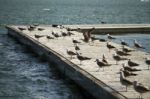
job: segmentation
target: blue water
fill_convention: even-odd
[[[38,0],[0,0],[0,23],[3,24],[30,24],[35,23],[46,24],[50,24],[54,23],[59,24],[81,24],[85,23],[89,24],[96,23],[100,23],[101,21],[105,21],[109,23],[150,23],[150,1],[145,2],[138,0],[87,0]],[[44,10],[45,8],[51,10]]]
[[[143,1],[139,0],[0,0],[0,25],[17,24],[25,24],[27,25],[36,23],[43,24],[97,24],[103,21],[109,23],[150,23],[150,0]],[[19,44],[11,38],[7,36],[7,32],[4,27],[0,27],[0,99],[83,99],[87,98],[80,92],[77,86],[61,78],[58,73],[53,67],[53,65],[49,65],[48,63],[44,63],[39,60],[33,53],[28,53],[25,47]],[[116,35],[117,39],[118,40],[114,41],[119,43],[119,38],[124,38],[131,46],[133,45],[132,40],[136,38],[146,47],[146,51],[150,51],[149,40],[150,42],[150,36],[147,34],[140,34],[134,35],[129,34],[127,35]]]

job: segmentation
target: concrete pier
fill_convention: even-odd
[[[114,33],[112,34],[119,33],[150,33],[150,24],[96,24],[90,25],[84,24],[86,25],[64,25],[64,26],[74,30],[78,30],[80,28],[82,32],[86,31],[90,28],[94,28],[92,27],[96,28],[96,30],[92,32],[97,34],[102,33],[111,33],[109,34]]]
[[[134,90],[133,85],[129,86],[127,92],[126,90],[126,86],[122,85],[120,82],[120,76],[119,72],[122,67],[122,63],[127,63],[127,60],[120,61],[117,65],[116,62],[112,57],[112,53],[113,54],[116,52],[113,50],[109,51],[106,46],[106,42],[94,41],[94,43],[86,43],[82,41],[83,38],[82,33],[75,31],[71,31],[74,35],[64,37],[60,37],[47,40],[46,35],[52,36],[52,32],[56,33],[61,34],[61,32],[67,32],[66,28],[60,28],[48,26],[37,26],[32,30],[28,31],[28,26],[22,26],[18,25],[20,26],[9,26],[5,27],[8,29],[8,34],[13,37],[20,41],[22,43],[28,46],[34,51],[38,54],[45,57],[47,61],[53,62],[62,73],[63,74],[67,76],[75,82],[80,86],[86,90],[92,95],[98,99],[138,99],[140,95],[137,91]],[[137,81],[145,85],[150,87],[150,70],[147,70],[148,66],[145,63],[145,59],[146,57],[150,57],[150,54],[138,50],[131,52],[131,56],[125,56],[125,58],[128,58],[140,64],[140,66],[135,67],[142,70],[143,71],[139,71],[135,72],[138,76],[133,76],[127,77],[127,79],[133,82],[133,81]],[[81,65],[80,66],[80,62],[75,55],[72,60],[69,55],[67,53],[67,49],[68,49],[75,52],[74,45],[72,42],[72,38],[81,42],[78,46],[82,49],[78,52],[80,53],[84,56],[92,58],[93,59],[89,60],[83,61]],[[94,61],[97,59],[103,59],[101,58],[104,53],[108,61],[111,66],[106,67],[102,68],[98,71],[99,67]],[[150,97],[150,92],[148,92],[143,94],[143,98],[145,99],[149,99]],[[117,49],[121,49],[122,47],[121,45],[111,42],[112,46],[113,44]],[[35,34],[45,36],[40,38],[35,38]],[[23,30],[18,29],[23,27]]]

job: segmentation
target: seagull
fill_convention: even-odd
[[[92,28],[86,32],[83,33],[84,41],[85,42],[87,42],[88,43],[91,38],[91,33],[95,28],[94,27]]]
[[[77,55],[75,52],[71,51],[70,52],[67,48],[67,54],[71,56],[71,60],[72,58],[72,56]]]
[[[123,72],[125,77],[131,76],[135,76],[139,74],[137,74],[133,73],[127,70],[125,70],[122,68],[123,69],[119,70]]]
[[[130,58],[128,61],[128,64],[130,67],[139,66],[139,64],[132,61],[131,60]]]
[[[105,59],[106,59],[105,54],[103,54],[102,58]]]
[[[100,71],[98,70],[103,67],[103,71],[104,71],[104,67],[107,66],[112,66],[110,64],[100,61],[98,60],[100,59],[96,59],[95,63],[96,61],[97,63],[97,64],[99,67],[100,68],[96,71]]]
[[[127,91],[127,87],[133,84],[132,82],[125,78],[124,74],[121,70],[120,72],[120,80],[121,84],[126,86],[126,93]]]
[[[121,45],[125,46],[129,46],[122,38],[121,43]]]
[[[54,35],[55,34],[53,30],[52,32],[51,33],[54,37]]]
[[[26,28],[20,27],[17,28],[22,31],[25,30],[26,30]]]
[[[30,25],[28,28],[29,31],[33,31],[35,28],[35,26]]]
[[[134,88],[135,90],[140,93],[140,99],[144,98],[142,96],[142,94],[147,92],[150,91],[150,88],[146,86],[142,85],[144,84],[139,83],[136,81],[133,82]]]
[[[108,60],[107,62],[105,55],[103,54],[102,58],[102,62],[104,62],[108,64]]]
[[[91,33],[94,32],[92,31],[96,29],[94,27],[92,28],[91,29],[87,31],[88,38],[91,38]]]
[[[91,29],[87,31],[87,34],[88,38],[91,38],[91,33],[94,32],[92,31],[96,29],[94,27],[92,28]]]
[[[68,36],[74,35],[76,34],[74,34],[69,31],[67,33]]]
[[[110,50],[115,48],[115,47],[107,42],[107,47],[109,50],[110,53]]]
[[[107,40],[100,38],[99,41],[102,42],[106,42]]]
[[[80,44],[78,43],[82,43],[76,40],[72,39],[72,41],[74,44],[75,45]]]
[[[76,45],[75,48],[76,52],[80,50],[79,46]]]
[[[115,49],[117,54],[121,56],[123,56],[132,55],[125,52],[121,51],[120,51],[117,49]]]
[[[39,32],[40,31],[46,30],[43,28],[38,28]]]
[[[46,37],[48,40],[53,39],[55,38],[47,35]]]
[[[117,39],[114,37],[113,37],[109,34],[107,34],[107,38],[111,40],[113,39]]]
[[[79,53],[75,53],[77,54],[77,59],[80,60],[80,64],[81,66],[81,62],[85,60],[90,60],[91,58],[79,55]]]
[[[124,58],[116,54],[113,54],[113,57],[115,61],[116,59],[116,64],[118,64],[118,61],[125,60],[127,60],[127,58]]]
[[[68,34],[62,31],[61,32],[62,36],[64,37],[68,36]]]
[[[89,37],[87,32],[85,32],[83,33],[84,41],[85,42],[87,42],[88,43],[90,38]]]
[[[38,35],[36,34],[33,36],[39,40],[39,38],[44,37],[44,35]]]
[[[58,33],[54,33],[52,30],[52,35],[57,38],[60,37],[61,37]]]
[[[130,52],[134,51],[135,50],[131,50],[127,48],[126,49],[123,45],[122,50],[122,51],[127,53]]]
[[[134,46],[137,48],[140,48],[145,49],[142,45],[137,42],[135,38],[134,42]]]
[[[101,20],[101,24],[106,24],[106,22],[102,21]]]
[[[148,66],[148,71],[149,69],[150,63],[150,59],[147,57],[145,61],[145,62]]]
[[[125,71],[126,70],[132,72],[141,71],[141,69],[138,69],[127,66],[124,65],[126,64],[122,64],[122,65]]]

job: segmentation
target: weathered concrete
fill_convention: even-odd
[[[37,26],[46,29],[42,31],[38,31],[37,28],[33,31],[24,30],[22,31],[19,30],[18,27],[23,27],[27,29],[27,27],[25,26],[9,26],[7,27],[8,31],[8,35],[9,34],[14,37],[22,43],[26,45],[31,47],[37,54],[42,55],[46,57],[48,61],[54,62],[60,71],[66,75],[71,79],[75,81],[75,82],[94,96],[99,99],[113,99],[120,98],[118,99],[132,98],[138,98],[140,94],[136,92],[133,88],[134,87],[129,85],[127,93],[125,90],[125,86],[120,83],[120,76],[118,72],[122,68],[121,64],[123,63],[127,63],[127,61],[121,61],[117,66],[111,55],[115,53],[114,51],[109,52],[107,48],[106,47],[106,43],[104,42],[95,41],[93,44],[89,44],[85,43],[81,40],[83,38],[81,33],[74,31],[72,31],[72,33],[76,34],[70,37],[61,37],[57,39],[49,40],[45,37],[40,38],[39,40],[34,37],[35,34],[42,35],[51,35],[51,32],[54,31],[58,33],[60,33],[60,31],[66,31],[66,29],[52,28],[54,27],[46,26]],[[127,58],[129,58],[140,64],[141,65],[136,68],[142,69],[142,71],[136,72],[139,76],[131,77],[126,78],[130,80],[132,81],[136,80],[144,84],[145,85],[150,86],[150,70],[147,70],[147,66],[144,62],[144,58],[146,57],[150,57],[150,55],[144,52],[138,51],[133,51],[135,52],[131,52],[132,56],[127,56]],[[71,60],[69,55],[67,55],[66,50],[67,49],[74,51],[74,46],[72,42],[72,38],[76,39],[81,41],[82,42],[79,46],[81,50],[80,52],[83,56],[87,56],[92,58],[91,60],[82,62],[82,65],[79,65],[79,61],[76,57]],[[105,54],[107,59],[112,66],[108,67],[104,67],[104,72],[101,68],[100,71],[96,72],[99,67],[98,68],[97,64],[94,62],[96,58],[102,59],[102,54]],[[150,92],[143,94],[144,99],[149,99],[150,97]],[[115,45],[120,50],[121,46],[117,44],[113,43],[111,44]]]
[[[95,33],[97,34],[102,33],[111,33],[109,34],[114,33],[112,34],[117,33],[150,33],[150,24],[96,24],[90,25],[85,24],[81,25],[64,25],[64,26],[74,30],[78,30],[80,28],[82,32],[89,30],[89,29],[94,27],[95,28],[97,29],[91,33]]]

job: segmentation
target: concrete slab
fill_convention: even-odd
[[[114,64],[117,62],[112,58],[112,55],[116,52],[113,50],[109,52],[109,51],[106,46],[106,42],[102,42],[96,41],[92,44],[93,43],[86,43],[81,40],[82,39],[83,39],[82,33],[76,32],[77,31],[72,31],[75,35],[70,36],[66,37],[61,37],[50,40],[49,41],[46,37],[42,37],[38,39],[34,37],[35,34],[40,35],[51,35],[52,31],[56,32],[60,35],[61,31],[66,32],[68,31],[64,28],[63,29],[50,27],[51,26],[37,26],[35,30],[33,31],[24,30],[22,31],[19,30],[18,27],[22,27],[27,29],[27,26],[10,26],[8,27],[18,31],[19,31],[19,33],[26,35],[35,40],[39,43],[44,45],[63,56],[70,61],[75,64],[79,67],[86,71],[93,76],[98,79],[98,80],[103,82],[110,87],[117,91],[121,94],[128,98],[137,98],[139,97],[139,93],[138,93],[134,90],[133,86],[130,86],[129,85],[127,93],[125,90],[125,86],[120,83],[120,76],[119,72],[122,67],[122,63],[127,63],[127,60],[121,61],[120,61],[118,65]],[[150,70],[147,70],[147,64],[144,63],[146,57],[150,57],[150,54],[136,50],[136,51],[131,52],[131,56],[126,56],[124,57],[129,58],[134,61],[140,64],[141,65],[135,68],[138,68],[143,70],[141,71],[136,72],[137,76],[133,76],[129,77],[126,78],[132,81],[138,81],[145,85],[150,87]],[[74,48],[74,44],[72,42],[72,38],[73,38],[80,41],[82,43],[77,46],[79,46],[81,50],[78,52],[80,53],[84,56],[92,58],[91,60],[87,60],[82,62],[82,65],[80,65],[80,62],[75,55],[73,59],[70,59],[70,56],[66,53],[67,49],[76,52]],[[99,66],[95,63],[97,62],[94,62],[97,58],[101,60],[104,53],[109,63],[113,65],[106,67],[104,67],[104,72],[103,69],[102,67],[98,72]],[[143,94],[143,98],[145,99],[149,99],[150,97],[150,92],[148,92]],[[121,49],[122,47],[121,45],[111,42],[117,49]],[[39,28],[43,28],[44,30],[42,31],[36,30]],[[148,26],[149,28],[149,25],[145,25],[143,26]],[[120,25],[121,27],[125,25]],[[86,28],[89,28],[87,25]],[[73,26],[76,27],[78,26]]]

